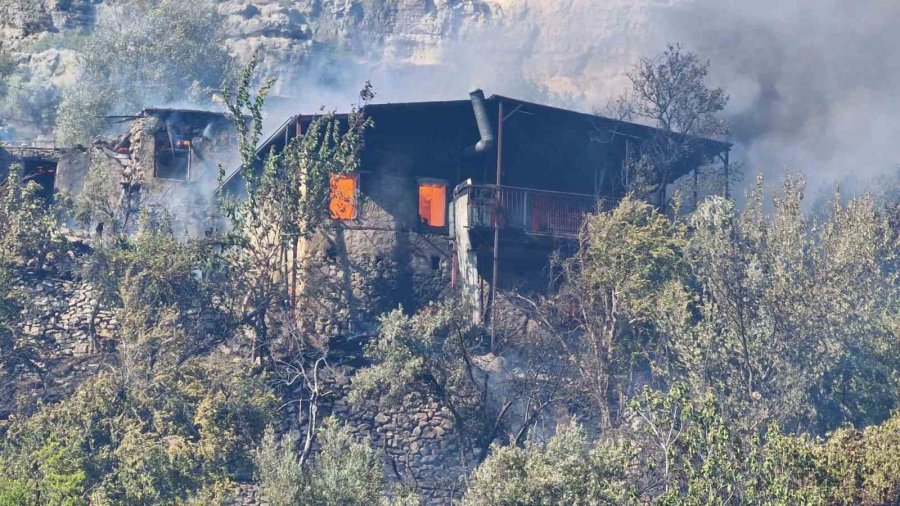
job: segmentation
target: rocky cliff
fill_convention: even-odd
[[[225,18],[229,49],[243,61],[255,50],[262,52],[261,72],[281,77],[276,95],[305,98],[298,106],[345,105],[363,80],[372,79],[385,101],[457,98],[476,85],[492,91],[589,109],[617,93],[622,88],[624,72],[654,36],[654,21],[680,0],[218,0],[218,8]],[[55,90],[71,82],[77,69],[77,53],[62,49],[66,36],[91,28],[105,0],[0,0],[0,53],[11,55],[29,79]]]

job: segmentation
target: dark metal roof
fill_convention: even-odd
[[[602,122],[616,125],[615,131],[611,131],[612,135],[632,136],[638,138],[645,138],[660,131],[650,126],[601,116],[597,114],[577,111],[518,99],[501,95],[493,94],[486,100],[491,103],[503,102],[505,104],[517,105],[545,112],[567,116],[576,119],[594,122]],[[450,109],[471,109],[471,100],[449,100],[447,101],[401,102],[391,103],[371,104],[365,105],[364,112],[372,114],[436,111]],[[308,120],[324,114],[320,112],[313,114],[302,114],[291,116],[277,129],[261,143],[257,150],[257,154],[262,155],[270,146],[284,138],[287,129],[299,119]],[[702,139],[712,152],[723,153],[731,149],[732,143],[711,139]],[[239,171],[235,170],[225,181],[226,186],[236,177]],[[338,113],[334,115],[339,119],[345,119],[348,113]]]

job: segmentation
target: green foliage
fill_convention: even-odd
[[[330,179],[332,175],[351,172],[357,169],[365,130],[371,126],[371,121],[365,117],[359,105],[353,107],[345,120],[341,120],[332,112],[315,117],[302,134],[293,138],[281,153],[271,152],[261,161],[256,151],[262,130],[262,109],[267,94],[275,80],[269,78],[259,89],[255,97],[251,96],[250,87],[258,60],[256,54],[242,73],[235,93],[223,90],[238,133],[241,162],[238,172],[244,184],[244,194],[238,198],[220,193],[220,207],[232,226],[225,240],[234,245],[227,258],[235,275],[237,291],[246,295],[243,304],[243,320],[253,328],[254,354],[260,346],[268,346],[268,320],[284,301],[288,301],[289,313],[281,322],[285,328],[295,328],[298,291],[302,281],[301,241],[323,225],[329,214]],[[359,95],[363,104],[374,97],[368,82]],[[224,180],[224,168],[220,167],[220,187]]]
[[[306,485],[306,477],[295,449],[297,439],[289,433],[279,441],[270,425],[266,430],[260,446],[256,451],[254,456],[257,472],[257,480],[262,494],[267,502],[274,506],[293,506],[302,502]]]
[[[143,180],[141,171],[123,171],[117,162],[113,162],[108,157],[92,151],[92,162],[86,175],[83,188],[75,199],[74,218],[87,228],[96,223],[103,223],[107,236],[114,239],[135,231],[140,223],[139,211],[141,196],[150,193],[153,188],[153,183]]]
[[[73,48],[81,54],[81,71],[77,82],[65,91],[58,110],[60,138],[67,144],[85,143],[105,129],[106,124],[100,116],[108,114],[131,114],[153,102],[166,103],[178,100],[208,101],[229,72],[231,61],[224,44],[224,19],[217,11],[215,2],[202,0],[186,3],[179,0],[164,0],[160,2],[147,2],[143,0],[118,0],[102,7],[93,33],[83,39]]]
[[[524,447],[495,447],[492,453],[474,473],[463,504],[473,506],[486,505],[566,505],[637,504],[636,492],[626,479],[626,469],[624,465],[628,458],[628,449],[621,445],[601,443],[592,448],[584,429],[577,426],[563,426],[558,433],[544,445],[531,442]]]
[[[730,202],[717,198],[704,202],[690,220],[694,232],[685,255],[699,284],[699,323],[684,328],[676,347],[678,356],[700,382],[711,386],[734,418],[751,427],[765,420],[780,420],[793,427],[811,425],[823,432],[847,422],[863,425],[882,421],[896,405],[898,386],[896,372],[900,359],[896,351],[898,302],[897,268],[898,250],[897,233],[866,197],[854,200],[844,206],[836,200],[829,217],[821,222],[808,221],[801,212],[803,182],[790,180],[783,195],[775,199],[775,210],[771,218],[764,217],[761,189],[756,192],[746,210],[739,214]]]
[[[12,165],[4,184],[0,185],[0,261],[9,265],[34,267],[39,269],[50,268],[50,264],[64,265],[65,248],[67,244],[58,227],[60,216],[66,209],[64,204],[49,204],[39,195],[40,188],[33,180],[22,185],[19,165]]]
[[[218,251],[207,242],[198,240],[178,241],[165,221],[157,226],[143,228],[132,238],[121,236],[112,241],[101,244],[83,263],[80,273],[84,280],[91,283],[97,294],[97,310],[102,306],[121,309],[123,327],[120,333],[122,366],[142,368],[149,364],[168,365],[181,362],[229,338],[235,325],[230,307],[229,284]]]
[[[665,393],[647,389],[634,399],[629,409],[629,424],[620,431],[612,432],[591,444],[581,427],[563,428],[544,445],[530,442],[523,447],[495,447],[492,454],[475,470],[463,504],[622,504],[635,503],[669,505],[748,504],[792,505],[797,504],[823,505],[854,504],[879,505],[895,504],[900,497],[900,459],[896,450],[900,431],[900,415],[896,415],[882,425],[859,430],[844,428],[830,435],[826,440],[784,434],[776,424],[764,434],[743,437],[732,429],[712,395],[693,395],[680,383]]]
[[[366,505],[379,504],[382,490],[385,484],[382,464],[377,452],[369,446],[368,441],[358,443],[333,419],[328,419],[323,426],[319,437],[321,448],[314,463],[302,462],[295,450],[296,439],[289,435],[278,442],[271,427],[266,432],[261,445],[255,455],[259,483],[265,500],[274,506],[307,505],[311,506],[344,505]],[[415,498],[404,497],[409,503],[419,504]]]
[[[611,426],[624,411],[630,380],[640,367],[647,367],[652,357],[665,346],[665,333],[654,326],[658,317],[684,318],[684,308],[670,300],[678,295],[687,273],[682,254],[686,239],[684,226],[671,221],[652,206],[628,196],[615,209],[588,217],[580,236],[580,248],[574,256],[558,263],[565,282],[557,294],[546,302],[548,321],[553,322],[555,331],[567,340],[567,358],[576,373],[575,386],[599,413],[602,426]],[[618,408],[610,411],[610,401]]]
[[[103,373],[88,381],[65,403],[45,407],[32,417],[12,424],[0,452],[0,483],[7,484],[5,493],[20,493],[23,484],[28,492],[26,504],[137,504],[183,504],[193,496],[230,480],[249,465],[246,457],[257,442],[270,418],[274,398],[261,377],[249,374],[243,364],[195,359],[147,380],[141,390],[130,389],[120,373]]]
[[[322,447],[317,456],[317,462],[310,474],[309,494],[313,497],[312,505],[321,505],[344,504],[354,506],[364,506],[378,503],[381,490],[384,486],[383,467],[377,452],[371,448],[367,441],[362,443],[355,442],[349,434],[332,419],[325,422],[319,437]]]
[[[406,316],[400,308],[380,317],[380,333],[366,347],[365,356],[373,361],[374,365],[360,370],[355,377],[350,395],[350,401],[359,404],[372,399],[387,405],[399,404],[407,393],[416,392],[438,400],[452,412],[458,427],[471,434],[479,434],[483,422],[478,401],[482,397],[471,360],[472,353],[481,343],[480,330],[472,325],[467,312],[456,304],[431,304],[412,316]]]
[[[684,385],[676,384],[665,394],[647,389],[632,401],[629,411],[630,421],[626,438],[633,447],[641,470],[638,481],[644,494],[654,497],[656,503],[677,505],[725,504],[737,497],[742,477],[743,450],[741,441],[731,430],[727,421],[722,415],[712,396],[708,395],[692,399]]]

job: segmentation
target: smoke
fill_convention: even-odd
[[[774,181],[787,172],[804,172],[808,177],[810,194],[829,189],[836,183],[851,189],[863,187],[880,176],[897,170],[900,159],[900,121],[896,118],[900,107],[900,61],[891,53],[900,43],[900,3],[889,0],[866,0],[848,3],[836,0],[755,1],[696,0],[678,5],[666,17],[661,35],[684,43],[688,48],[711,60],[712,81],[724,87],[731,96],[728,113],[738,157],[745,160],[747,173],[761,172]]]
[[[288,98],[277,102],[271,117],[274,125],[292,113],[315,111],[322,105],[345,110],[364,80],[374,81],[379,102],[459,99],[476,86],[495,93],[586,111],[594,110],[627,90],[625,74],[640,56],[659,54],[668,42],[677,42],[711,61],[710,85],[724,87],[732,99],[726,112],[735,146],[733,159],[743,161],[746,174],[763,173],[774,183],[786,173],[806,172],[811,194],[840,182],[844,186],[865,186],[866,181],[896,170],[900,155],[900,123],[895,119],[900,106],[900,60],[890,54],[900,41],[900,4],[892,0],[798,0],[794,1],[672,0],[665,2],[646,0],[495,0],[487,10],[475,9],[430,40],[396,43],[397,34],[359,32],[352,48],[367,47],[365,54],[325,44],[306,56],[298,72],[282,76]]]
[[[421,19],[416,26],[385,27],[379,24],[374,31],[357,30],[349,41],[343,39],[318,41],[294,71],[282,72],[276,93],[283,98],[274,101],[269,118],[273,127],[292,113],[316,111],[320,107],[344,109],[367,79],[375,85],[378,102],[399,102],[466,99],[473,88],[483,88],[487,94],[499,94],[587,111],[605,103],[624,90],[624,73],[643,51],[650,21],[660,8],[654,0],[614,1],[600,6],[596,0],[493,0],[443,3],[446,13],[417,12],[421,7],[407,6],[391,12],[393,17]],[[468,3],[467,10],[456,7]],[[358,25],[368,26],[364,18]]]

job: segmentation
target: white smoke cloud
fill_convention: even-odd
[[[315,111],[320,106],[343,109],[366,79],[375,84],[379,102],[395,102],[464,99],[473,88],[481,87],[489,94],[495,93],[589,111],[621,93],[626,83],[624,73],[646,47],[652,21],[662,8],[656,0],[615,0],[600,3],[596,0],[495,0],[489,2],[476,2],[467,10],[453,9],[455,5],[467,2],[439,2],[456,17],[452,20],[422,20],[422,26],[392,28],[414,31],[385,33],[382,25],[376,31],[355,30],[351,40],[327,41],[314,47],[300,67],[282,75],[278,92],[291,99],[279,104],[273,118],[284,119],[290,112]],[[394,16],[413,16],[394,12]],[[403,7],[412,11],[419,7]]]

